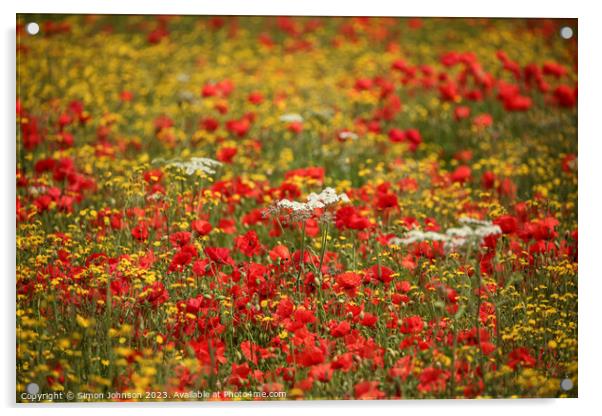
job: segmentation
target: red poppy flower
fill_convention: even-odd
[[[228,234],[232,234],[236,232],[236,225],[235,221],[230,219],[223,218],[218,222],[218,227],[223,233]]]
[[[238,136],[238,137],[242,137],[246,135],[249,130],[251,126],[250,120],[245,117],[238,120],[230,120],[226,122],[226,128],[232,133]]]
[[[439,90],[441,98],[444,101],[451,101],[451,102],[455,101],[460,98],[457,87],[454,83],[450,82],[447,83],[439,86]]]
[[[134,96],[134,95],[131,91],[125,90],[120,93],[120,100],[124,102],[129,102],[133,100]]]
[[[345,272],[336,276],[336,280],[339,285],[345,289],[353,289],[359,286],[362,282],[362,278],[359,274],[352,272]]]
[[[305,367],[308,367],[323,363],[325,359],[325,355],[323,350],[318,347],[313,345],[308,345],[310,346],[306,346],[299,356],[299,364]]]
[[[470,107],[464,106],[459,106],[454,109],[454,116],[457,121],[461,120],[469,117],[471,112]]]
[[[504,234],[511,234],[517,231],[518,227],[518,220],[516,217],[509,215],[504,215],[497,218],[494,222],[494,224],[498,225],[501,229]]]
[[[193,220],[191,223],[192,230],[202,236],[208,235],[211,232],[212,228],[211,224],[207,221],[203,220]]]
[[[489,114],[484,113],[486,114],[480,114],[474,117],[473,120],[473,124],[475,127],[482,128],[491,126],[493,123],[493,117]]]
[[[206,366],[213,366],[213,371],[217,373],[218,366],[227,362],[225,355],[225,350],[226,350],[224,342],[218,339],[212,339],[203,337],[189,342],[189,346],[191,347],[200,363]]]
[[[504,107],[506,111],[525,111],[532,107],[532,99],[529,97],[518,95],[514,95],[509,97],[504,100]]]
[[[412,356],[406,355],[398,360],[394,365],[389,371],[389,375],[395,378],[399,378],[405,381],[412,373],[413,368],[414,368],[412,360]]]
[[[421,371],[420,375],[419,380],[418,390],[424,393],[433,392],[441,392],[446,389],[447,381],[450,376],[449,372],[438,368],[428,367]]]
[[[555,100],[560,106],[569,108],[575,106],[577,102],[577,92],[576,88],[572,88],[567,85],[559,85],[554,91],[553,96]]]
[[[364,312],[360,322],[362,326],[370,327],[374,327],[378,321],[378,317],[376,315],[366,312]]]
[[[482,185],[484,189],[492,189],[494,186],[496,177],[494,173],[490,171],[485,171],[482,175],[482,180],[481,178]]]
[[[249,366],[246,362],[245,363],[238,365],[236,363],[232,363],[231,372],[230,378],[229,378],[228,382],[233,385],[239,387],[239,388],[250,383],[249,376],[251,372],[251,368]]]
[[[458,167],[451,173],[450,177],[453,183],[454,182],[461,183],[465,183],[470,180],[472,171],[471,170],[469,166],[463,165]]]
[[[511,352],[508,357],[508,366],[515,370],[517,366],[528,367],[532,367],[536,364],[536,360],[531,355],[528,349],[524,347],[518,347]]]
[[[354,88],[359,91],[363,91],[368,90],[372,88],[373,84],[372,80],[368,78],[364,78],[356,80]]]
[[[146,241],[149,236],[149,232],[147,224],[143,222],[141,222],[136,225],[136,226],[132,228],[131,233],[133,237],[137,240],[142,241]]]
[[[346,372],[350,370],[353,366],[354,361],[353,360],[353,354],[348,352],[342,354],[334,359],[331,363],[331,367],[335,370],[340,370]]]
[[[169,272],[178,271],[182,271],[185,266],[191,263],[193,258],[197,256],[197,251],[192,245],[184,247],[174,255],[168,269]]]
[[[248,101],[253,104],[258,105],[262,103],[264,99],[263,100],[263,95],[258,91],[254,91],[250,93],[248,97]]]
[[[547,240],[552,239],[558,236],[558,234],[555,230],[555,228],[560,222],[555,218],[550,216],[543,219],[534,222],[534,226],[532,229],[532,235],[534,239],[541,240]]]
[[[390,283],[392,281],[394,272],[393,270],[385,266],[381,265],[374,265],[366,270],[366,277],[372,280],[376,281],[380,281],[386,284]]]
[[[400,331],[405,334],[418,333],[422,331],[424,327],[424,322],[420,316],[415,315],[413,316],[407,317],[403,319],[402,324],[400,328]]]
[[[213,118],[209,117],[202,120],[200,124],[206,131],[210,132],[214,132],[219,126],[219,121]]]
[[[204,252],[210,259],[216,263],[226,265],[234,265],[234,261],[230,256],[230,251],[228,248],[214,247],[205,247]]]
[[[335,216],[335,223],[337,228],[341,229],[346,228],[356,230],[363,230],[369,228],[371,225],[370,220],[366,217],[360,215],[357,208],[352,206],[344,206],[338,209]]]
[[[141,297],[143,301],[147,302],[155,308],[166,302],[169,298],[169,294],[166,289],[162,282],[154,282],[152,285],[148,286],[143,289]]]
[[[379,210],[392,209],[396,208],[399,206],[397,197],[395,194],[387,193],[385,194],[379,194],[377,197],[376,205]]]
[[[157,133],[161,131],[162,130],[170,128],[174,126],[174,121],[169,117],[165,115],[159,115],[154,121],[155,132]]]
[[[169,240],[171,244],[175,246],[182,247],[190,243],[191,239],[191,235],[189,232],[181,231],[182,232],[177,232],[170,235]]]
[[[257,234],[254,230],[249,230],[245,235],[236,237],[234,241],[235,247],[244,254],[249,257],[260,254],[263,250],[263,247],[259,241]]]
[[[324,363],[322,364],[315,365],[310,369],[309,375],[319,381],[324,383],[328,383],[331,379],[333,374],[333,370],[330,363]]]
[[[216,85],[214,84],[205,84],[202,89],[201,94],[204,97],[210,97],[214,96],[218,94],[218,89]]]
[[[294,122],[289,123],[287,127],[288,131],[292,132],[297,134],[302,132],[303,130],[303,123],[298,121],[294,121]]]
[[[568,70],[563,66],[555,62],[554,62],[549,61],[544,63],[542,70],[543,74],[548,75],[555,76],[553,77],[559,78],[567,74]]]
[[[305,168],[302,168],[291,170],[284,174],[286,179],[291,178],[296,176],[299,177],[305,177],[313,179],[319,182],[319,183],[323,183],[324,179],[325,172],[323,167],[309,167]]]
[[[334,322],[333,321],[330,331],[331,336],[336,337],[342,337],[346,335],[350,332],[351,328],[350,324],[346,321],[342,321],[338,323]]]
[[[375,381],[366,381],[357,383],[354,387],[355,398],[359,400],[370,400],[381,399],[385,397],[385,393],[379,389],[379,382]]]
[[[562,160],[562,170],[566,173],[568,173],[573,172],[577,170],[577,156],[574,154],[567,154]]]
[[[289,317],[292,313],[294,309],[294,304],[287,298],[283,298],[279,303],[276,309],[276,314],[282,319]]]
[[[277,245],[270,251],[269,255],[272,261],[275,262],[280,261],[286,263],[290,261],[291,257],[289,249],[285,246],[281,245]]]
[[[390,141],[395,143],[402,142],[406,140],[406,136],[404,131],[400,129],[394,128],[389,131],[388,136]]]
[[[419,146],[422,142],[422,137],[420,133],[417,129],[409,129],[405,131],[405,133],[406,137],[410,144],[409,150],[413,152],[416,151]]]
[[[217,152],[217,160],[218,160],[225,163],[232,163],[232,161],[234,157],[237,153],[237,149],[234,147],[224,146],[226,147],[221,147]]]

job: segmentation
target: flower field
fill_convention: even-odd
[[[53,400],[58,401],[157,401],[577,397],[577,20],[371,18],[19,15],[17,19],[16,260],[17,402]],[[41,30],[33,37],[25,27],[34,18]],[[559,35],[566,25],[575,32],[570,40]]]

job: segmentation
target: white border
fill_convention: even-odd
[[[15,114],[14,109],[15,85],[15,13],[95,13],[150,14],[357,15],[488,17],[579,17],[579,181],[580,263],[579,296],[579,399],[564,400],[428,401],[383,402],[322,402],[226,404],[165,404],[160,407],[140,404],[126,409],[119,405],[87,406],[84,411],[93,414],[105,414],[114,408],[127,413],[164,414],[169,407],[172,414],[205,414],[240,413],[262,415],[302,415],[338,412],[352,414],[362,414],[372,410],[389,414],[411,413],[449,415],[485,414],[489,415],[534,412],[552,415],[589,414],[600,406],[597,400],[602,382],[601,356],[602,340],[600,329],[602,294],[600,267],[596,261],[602,249],[602,226],[600,196],[602,156],[601,152],[602,126],[600,114],[602,105],[600,46],[602,18],[593,1],[552,1],[500,0],[496,1],[440,0],[403,1],[385,0],[352,1],[304,0],[291,1],[245,0],[230,1],[224,0],[121,0],[21,0],[14,4],[4,0],[0,4],[2,9],[1,76],[3,96],[0,100],[0,114],[5,133],[1,139],[3,202],[0,206],[4,225],[2,243],[2,307],[2,368],[0,392],[4,406],[11,406],[14,399],[14,231]],[[53,413],[78,414],[83,410],[74,406],[17,407],[13,404],[7,414]]]
[[[439,16],[474,17],[487,16],[510,17],[578,17],[577,2],[546,1],[545,3],[529,2],[522,0],[507,0],[495,2],[461,1],[444,1],[396,2],[389,0],[351,1],[308,0],[298,1],[275,0],[201,1],[180,0],[162,1],[134,0],[116,2],[108,1],[57,0],[53,1],[23,1],[17,5],[18,12],[53,13],[71,12],[84,13],[105,12],[127,14],[189,14],[280,15],[284,14],[299,15],[314,15],[337,16],[345,15],[374,16],[392,15],[409,16]]]

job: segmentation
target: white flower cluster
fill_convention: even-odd
[[[199,170],[209,175],[212,175],[216,173],[215,169],[222,165],[222,163],[218,161],[208,158],[194,157],[185,162],[174,160],[167,163],[168,166],[172,166],[176,168],[184,171],[189,176],[194,174]]]
[[[501,228],[490,222],[464,217],[459,220],[465,226],[454,228],[449,228],[443,233],[428,231],[426,232],[416,229],[408,231],[403,238],[394,237],[389,242],[393,245],[408,245],[416,242],[427,241],[440,241],[444,243],[446,249],[451,250],[470,244],[480,244],[486,236],[492,235],[501,234]]]
[[[279,213],[283,211],[290,213],[291,217],[297,219],[308,218],[313,213],[315,209],[322,208],[322,209],[330,207],[340,202],[345,203],[351,202],[345,193],[339,194],[331,187],[327,187],[318,194],[312,193],[308,196],[306,202],[291,201],[287,199],[283,199],[277,202],[268,209],[268,213]]]
[[[30,186],[28,189],[30,194],[35,197],[47,191],[48,187],[42,185],[40,186]]]
[[[184,83],[188,82],[190,79],[190,75],[186,73],[182,72],[183,73],[179,73],[176,78],[179,82]]]
[[[356,133],[348,131],[343,131],[338,134],[339,139],[344,140],[357,140],[359,136]]]
[[[324,208],[339,202],[347,203],[351,201],[345,193],[337,194],[335,190],[331,187],[327,187],[318,194],[314,193],[310,194],[307,199],[309,205],[313,207],[312,209],[319,208]]]
[[[299,114],[295,113],[288,113],[290,114],[285,114],[281,116],[279,118],[281,122],[289,122],[287,123],[294,122],[301,122],[303,121],[303,117]]]

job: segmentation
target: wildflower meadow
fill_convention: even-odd
[[[525,19],[197,16],[17,15],[16,180],[16,400],[20,402],[407,399],[572,397],[578,396],[577,345],[577,30],[577,20]],[[28,21],[39,23],[39,32],[30,34]]]

